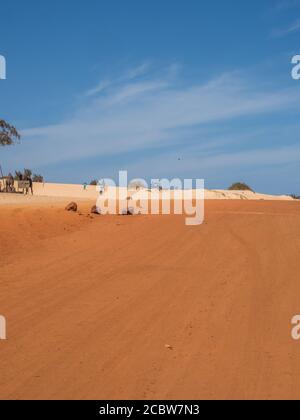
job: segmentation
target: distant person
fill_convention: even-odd
[[[31,191],[32,196],[33,194],[33,181],[31,177],[30,176],[28,182],[29,180],[29,187]]]
[[[25,187],[25,195],[28,195],[29,194],[29,190],[30,190],[32,195],[33,195],[33,182],[31,177],[25,177],[24,179],[28,184],[29,185]]]
[[[97,187],[98,190],[100,195],[103,195],[105,192],[105,182],[102,180],[98,182]]]

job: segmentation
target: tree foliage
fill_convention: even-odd
[[[245,183],[241,182],[240,182],[232,184],[229,188],[229,190],[236,191],[251,191],[253,192],[252,188]]]
[[[38,174],[34,174],[32,180],[34,181],[32,182],[39,183],[43,183],[44,181],[44,177],[42,175]]]
[[[9,124],[5,121],[0,119],[0,146],[7,146],[12,145],[19,141],[20,139],[20,135],[14,126],[13,126]]]
[[[15,171],[15,175],[14,179],[17,181],[25,180],[29,180],[31,177],[33,182],[42,183],[44,182],[44,178],[42,175],[38,174],[33,174],[32,176],[32,171],[29,169],[24,169],[24,172],[20,171]]]
[[[30,179],[32,176],[32,171],[29,169],[24,169],[24,175],[23,175],[25,180]]]

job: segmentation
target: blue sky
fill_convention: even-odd
[[[300,52],[300,0],[254,0],[250,2],[234,0],[150,0],[32,1],[12,0],[1,5],[0,52],[7,59],[7,80],[0,82],[0,116],[17,126],[23,135],[21,145],[0,149],[0,161],[6,172],[27,166],[44,175],[48,181],[83,182],[96,178],[115,177],[119,169],[127,169],[131,178],[187,177],[204,178],[208,188],[225,188],[234,181],[245,181],[258,191],[274,193],[300,193],[300,119],[300,82],[291,78],[291,58]]]

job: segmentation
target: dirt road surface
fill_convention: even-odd
[[[64,212],[62,202],[51,206],[27,205],[0,206],[0,314],[7,318],[7,341],[0,341],[0,399],[300,399],[300,343],[291,339],[291,318],[300,312],[300,204],[292,202],[211,201],[206,203],[206,220],[202,226],[186,227],[182,216],[88,217],[88,204],[81,204],[82,215]]]

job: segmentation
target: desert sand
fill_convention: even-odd
[[[206,220],[202,226],[186,227],[182,216],[88,216],[93,201],[78,201],[82,215],[63,211],[69,199],[61,198],[10,196],[0,195],[0,313],[7,319],[7,341],[0,341],[0,399],[272,399],[300,399],[300,343],[291,339],[291,318],[300,312],[300,202],[276,201],[206,200]]]
[[[39,197],[45,197],[57,199],[58,198],[63,199],[67,198],[85,200],[92,200],[96,201],[99,194],[95,186],[75,184],[43,183],[34,183],[33,187],[34,191],[34,196]],[[211,190],[205,189],[204,194],[206,200],[232,199],[251,200],[292,201],[293,199],[287,195],[270,195],[256,192],[246,191]],[[7,202],[8,198],[2,199],[0,194],[0,202]],[[17,182],[15,182],[15,187],[17,190]],[[110,189],[114,191],[114,188]],[[0,184],[1,186],[1,179]]]

